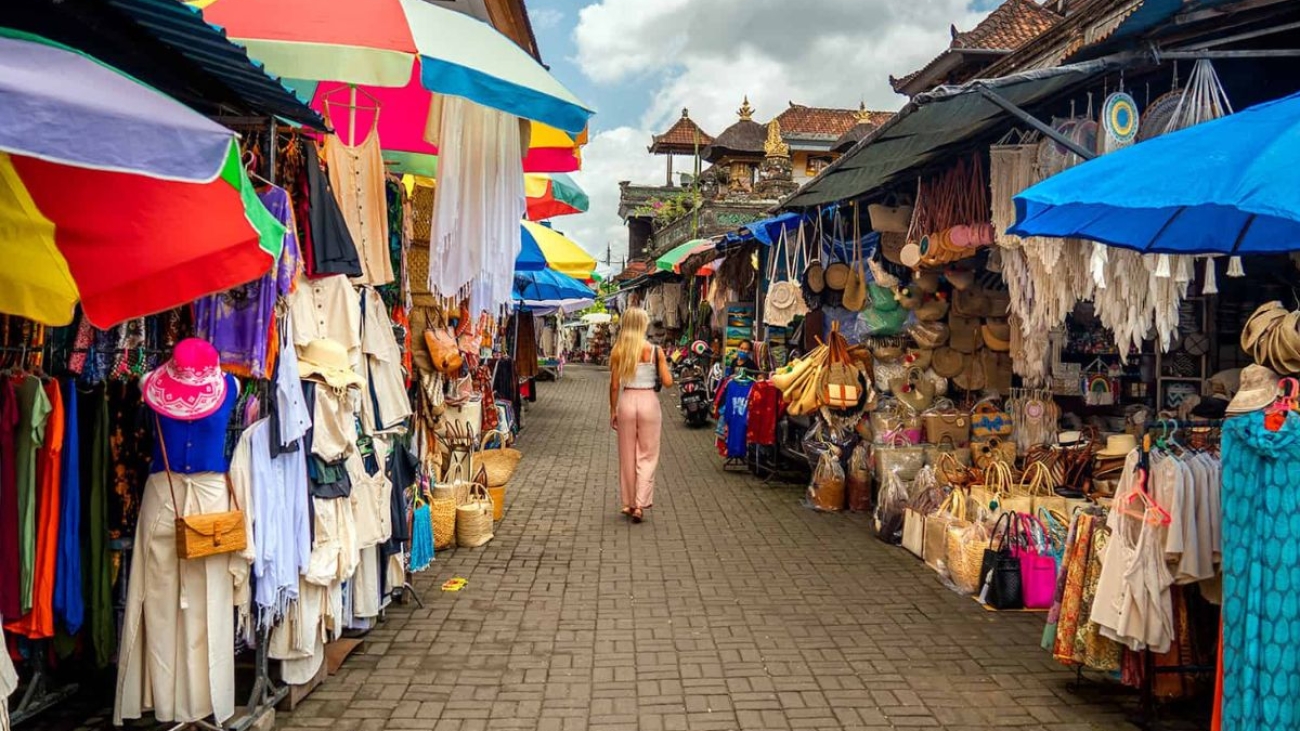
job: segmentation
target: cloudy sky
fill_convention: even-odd
[[[968,30],[998,1],[989,0],[527,0],[543,58],[556,76],[598,112],[591,126],[591,139],[584,152],[584,170],[575,175],[592,200],[589,214],[556,219],[555,225],[603,261],[607,245],[612,247],[615,267],[622,264],[627,235],[617,214],[618,180],[662,184],[665,159],[647,154],[651,133],[665,131],[686,107],[703,129],[715,135],[736,120],[735,111],[746,93],[762,122],[779,113],[791,101],[807,105],[855,108],[861,100],[874,110],[897,110],[905,100],[891,90],[887,79],[919,68],[948,45],[950,24]],[[678,170],[688,169],[689,160],[676,164]]]

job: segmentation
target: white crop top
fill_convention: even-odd
[[[657,348],[652,348],[651,362],[638,362],[633,376],[628,383],[623,384],[623,388],[642,389],[653,389],[656,381],[657,358]]]

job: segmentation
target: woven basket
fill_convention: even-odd
[[[411,201],[412,211],[412,227],[413,249],[420,245],[427,251],[431,237],[431,231],[435,191],[435,187],[427,185],[416,185]],[[426,276],[427,274],[427,256],[426,258]]]
[[[456,509],[456,537],[458,546],[468,548],[481,546],[493,539],[493,510],[491,498],[486,489],[480,485],[475,484],[470,487],[470,500]]]
[[[973,524],[953,524],[947,532],[947,547],[946,564],[951,582],[961,593],[974,594],[980,586],[980,574],[984,551],[987,546],[987,534],[979,523]]]
[[[430,508],[434,537],[434,547],[436,551],[448,548],[455,544],[457,536],[456,528],[457,518],[457,506],[454,498],[439,498],[435,496],[430,502]]]
[[[506,493],[506,486],[502,485],[487,488],[493,503],[493,520],[498,521],[502,520]]]
[[[521,451],[511,448],[503,448],[480,451],[474,455],[474,470],[482,469],[486,471],[487,485],[491,487],[500,487],[507,484],[522,456]]]

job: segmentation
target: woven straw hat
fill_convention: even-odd
[[[907,243],[906,233],[886,232],[880,233],[880,242],[881,254],[884,259],[896,264],[903,264],[901,256],[902,250]]]
[[[1010,324],[1005,320],[990,319],[980,328],[983,341],[986,347],[995,352],[1006,352],[1010,350]]]
[[[1272,328],[1272,344],[1268,351],[1276,371],[1283,374],[1293,374],[1300,373],[1300,311],[1291,311]]]
[[[1277,374],[1267,367],[1252,364],[1241,371],[1241,387],[1226,408],[1227,414],[1240,414],[1252,412],[1269,406],[1276,398],[1279,378]]]
[[[1137,440],[1133,435],[1128,434],[1109,435],[1105,448],[1096,454],[1097,457],[1115,457],[1126,456],[1132,451],[1137,448]]]
[[[943,347],[934,351],[932,358],[932,367],[935,373],[944,378],[953,378],[963,371],[965,366],[966,356],[960,352],[950,347]]]
[[[1243,327],[1240,343],[1243,350],[1249,353],[1255,353],[1255,346],[1267,331],[1286,315],[1286,311],[1281,302],[1275,300],[1262,305],[1252,314]]]
[[[980,318],[972,318],[953,315],[949,317],[950,335],[949,340],[950,346],[964,353],[970,354],[975,352],[980,343]]]
[[[966,360],[963,369],[952,378],[953,383],[964,391],[976,391],[984,389],[988,383],[985,360],[977,355]]]
[[[908,329],[908,333],[921,347],[930,348],[938,348],[948,343],[951,334],[949,325],[941,321],[922,321],[912,324]]]

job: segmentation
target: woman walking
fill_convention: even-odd
[[[610,425],[617,433],[620,469],[620,489],[622,513],[638,523],[642,521],[645,509],[652,507],[655,473],[659,457],[662,414],[656,392],[658,386],[672,387],[673,383],[671,372],[662,350],[647,341],[648,316],[644,309],[632,308],[622,315],[618,336],[610,357]]]

